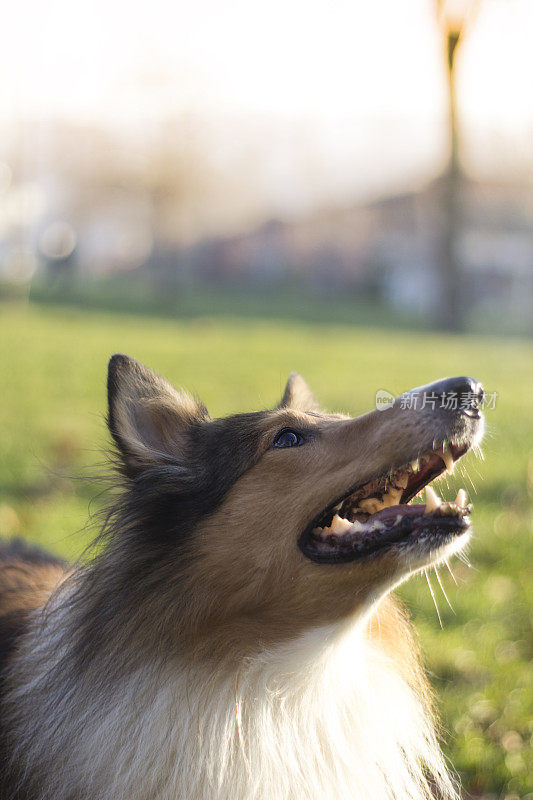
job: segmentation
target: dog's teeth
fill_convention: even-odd
[[[412,461],[410,465],[412,470],[416,473],[419,469],[419,459],[416,459]]]
[[[467,494],[465,490],[461,488],[458,492],[455,501],[454,501],[457,506],[462,508],[466,506],[467,500]]]
[[[363,531],[365,527],[360,521],[356,520],[352,523],[350,530],[351,533],[359,533]]]
[[[446,469],[448,473],[453,473],[454,467],[454,460],[451,452],[447,444],[443,442],[442,450],[438,454],[442,459],[446,465]]]
[[[371,514],[373,514],[380,510],[384,507],[383,503],[376,498],[367,498],[359,502],[359,508],[365,512]]]
[[[432,488],[431,486],[426,486],[426,507],[424,513],[426,515],[431,513],[438,509],[441,505],[442,501],[440,498]]]
[[[395,484],[398,488],[405,489],[407,486],[409,478],[408,474],[404,472],[404,473],[399,476],[399,477],[395,479]]]
[[[395,489],[391,488],[387,494],[383,496],[383,507],[389,507],[393,505],[397,505],[401,499],[402,491],[401,489]]]
[[[351,528],[351,523],[346,519],[341,517],[337,514],[335,514],[330,524],[331,531],[336,534],[343,534]]]

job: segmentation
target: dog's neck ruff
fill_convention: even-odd
[[[436,739],[431,720],[416,692],[402,677],[395,664],[369,640],[361,623],[341,631],[332,627],[315,629],[294,641],[272,649],[224,673],[215,665],[177,667],[153,662],[123,677],[119,685],[106,685],[105,678],[94,688],[67,671],[55,685],[50,683],[51,652],[54,659],[61,658],[62,646],[50,648],[50,641],[62,626],[61,614],[51,615],[55,631],[39,626],[21,654],[25,667],[18,676],[15,662],[8,708],[19,766],[28,774],[38,776],[30,794],[37,800],[65,800],[74,797],[84,800],[204,800],[426,800],[431,797],[455,797]]]

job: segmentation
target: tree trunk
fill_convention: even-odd
[[[455,56],[461,33],[457,31],[447,31],[447,38],[449,109],[450,155],[448,166],[441,182],[441,198],[442,228],[440,233],[437,257],[440,280],[441,297],[437,309],[437,317],[440,327],[449,330],[461,330],[464,326],[464,308],[462,300],[461,267],[457,253],[457,247],[461,224],[460,195],[462,174],[459,162],[458,143],[458,128],[456,103]]]

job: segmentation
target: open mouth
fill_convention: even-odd
[[[386,473],[372,481],[358,487],[331,504],[314,520],[301,537],[300,546],[305,555],[312,560],[321,563],[335,563],[351,561],[376,554],[396,544],[420,542],[425,536],[435,548],[447,543],[451,539],[464,533],[470,526],[469,516],[472,509],[464,489],[459,490],[454,502],[444,502],[428,484],[446,471],[451,472],[454,464],[469,448],[444,443],[440,450],[430,452],[394,471]],[[426,487],[426,503],[409,503]]]

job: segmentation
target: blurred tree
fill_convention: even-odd
[[[450,330],[461,330],[464,326],[465,309],[462,297],[461,265],[457,253],[457,245],[461,224],[460,196],[463,177],[459,154],[459,121],[457,111],[456,55],[458,45],[463,38],[465,29],[478,9],[480,0],[436,0],[438,18],[444,33],[446,50],[449,114],[449,129],[450,151],[448,165],[442,179],[442,229],[437,259],[441,284],[441,301],[438,308],[440,327]]]
[[[169,116],[165,122],[159,126],[151,148],[150,156],[141,175],[141,187],[148,197],[151,207],[154,248],[148,264],[156,287],[166,291],[179,287],[181,280],[179,272],[178,254],[181,246],[190,241],[202,221],[204,205],[210,179],[210,164],[193,120],[184,115],[179,117]]]

